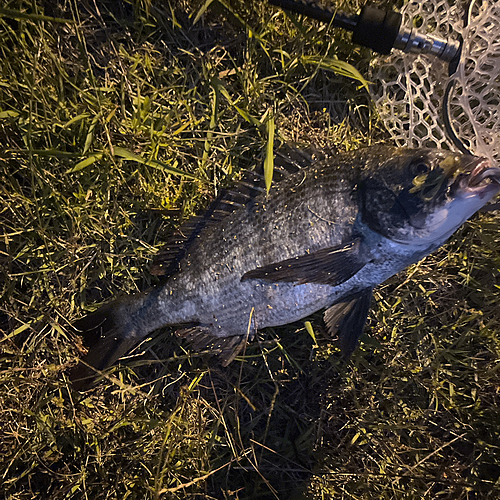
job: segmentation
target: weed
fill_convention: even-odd
[[[288,498],[403,499],[408,498],[473,499],[498,497],[500,472],[498,391],[500,258],[497,215],[483,213],[459,232],[445,248],[381,286],[370,318],[369,333],[347,367],[341,364],[337,347],[325,334],[319,314],[308,323],[267,330],[226,370],[193,354],[166,332],[149,340],[131,355],[125,368],[115,369],[92,391],[82,395],[69,391],[65,372],[84,351],[68,325],[85,311],[115,294],[139,291],[156,283],[146,270],[155,251],[182,219],[201,209],[244,170],[266,159],[271,172],[271,140],[346,151],[385,137],[361,82],[328,71],[350,70],[342,62],[353,63],[364,76],[369,52],[352,46],[344,33],[296,16],[288,16],[258,0],[211,1],[57,2],[9,0],[0,11],[0,283],[2,294],[0,305],[0,471],[3,497],[11,499],[130,498]],[[355,12],[359,5],[352,1],[344,7]]]

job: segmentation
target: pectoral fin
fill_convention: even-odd
[[[338,334],[340,338],[340,347],[345,356],[349,357],[355,349],[359,339],[362,334],[367,317],[372,297],[372,288],[367,288],[347,297],[342,301],[335,304],[325,311],[324,316],[324,320],[329,333],[333,335]]]
[[[264,266],[245,273],[241,280],[260,279],[272,282],[282,281],[287,282],[295,282],[299,284],[314,283],[336,286],[346,281],[358,272],[368,261],[367,257],[360,252],[362,239],[357,237],[344,246],[327,248],[318,251]]]

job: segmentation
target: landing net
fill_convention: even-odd
[[[500,161],[500,0],[481,1],[423,0],[407,2],[402,10],[404,24],[441,37],[457,39],[461,36],[464,41],[461,58],[455,73],[450,78],[448,65],[432,56],[407,54],[395,50],[390,56],[378,57],[372,61],[370,80],[376,83],[373,93],[379,112],[395,142],[400,146],[421,147],[441,147],[453,149],[461,149],[451,138],[453,133],[447,134],[442,110],[448,108],[449,121],[457,136],[466,148],[475,154],[488,157],[496,162]]]

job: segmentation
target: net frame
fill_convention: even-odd
[[[500,156],[500,2],[493,0],[474,0],[470,1],[436,0],[417,1],[413,0],[405,3],[401,11],[404,25],[447,39],[463,39],[461,58],[455,73],[449,76],[449,65],[432,56],[421,54],[417,55],[394,51],[391,55],[375,57],[371,62],[369,79],[373,82],[372,95],[381,118],[394,141],[398,146],[419,147],[436,147],[456,150],[460,148],[453,136],[453,131],[465,148],[477,155],[485,156],[498,163]],[[448,112],[449,121],[453,130],[448,132],[442,112]]]

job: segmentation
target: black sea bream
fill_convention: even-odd
[[[179,263],[179,270],[162,285],[148,292],[112,302],[76,323],[76,328],[94,338],[88,354],[72,373],[77,387],[84,387],[77,381],[96,374],[85,365],[101,370],[114,362],[156,329],[168,325],[181,325],[180,334],[191,340],[195,348],[212,348],[220,353],[224,365],[232,360],[245,340],[258,329],[293,322],[325,308],[325,321],[330,331],[339,333],[342,349],[348,354],[354,349],[365,323],[374,287],[441,246],[455,230],[500,190],[500,170],[484,159],[431,148],[414,150],[375,146],[316,161],[273,186],[269,194],[262,193],[238,208],[217,224],[206,228],[189,248]]]

